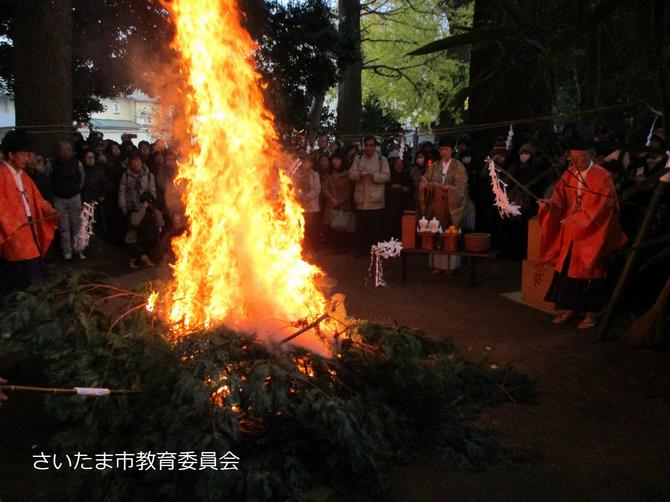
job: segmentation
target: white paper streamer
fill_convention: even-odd
[[[509,128],[507,137],[506,142],[506,150],[509,152],[513,151],[512,150],[513,144],[513,139],[514,133],[513,126],[511,123]]]
[[[386,259],[399,256],[402,249],[402,243],[394,238],[389,241],[380,242],[371,247],[371,259],[368,271],[368,277],[371,275],[373,266],[374,264],[375,272],[375,287],[382,287],[386,285],[385,281],[383,279],[383,272],[382,259]]]
[[[93,236],[93,224],[95,223],[94,212],[97,202],[91,203],[84,203],[79,218],[79,229],[75,237],[73,247],[76,252],[82,252],[88,245],[92,234]]]
[[[74,387],[74,389],[78,395],[99,396],[103,396],[110,395],[110,389],[106,388],[94,388]]]
[[[659,116],[658,114],[655,116],[648,134],[646,142],[646,146],[650,146],[653,135],[655,128],[656,123]]]
[[[495,204],[501,217],[516,216],[521,215],[520,206],[517,204],[509,201],[506,191],[507,184],[500,179],[498,175],[495,163],[490,157],[487,157],[485,161],[487,163],[489,176],[491,180],[492,189],[495,196]]]
[[[296,159],[292,165],[288,167],[287,173],[290,178],[293,179],[298,170],[302,164],[302,162],[300,159]]]

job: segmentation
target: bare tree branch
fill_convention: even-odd
[[[408,40],[403,40],[385,39],[363,38],[362,38],[361,42],[382,43],[387,43],[406,44],[410,44],[417,45],[418,43],[419,42]]]
[[[400,67],[391,67],[387,65],[379,64],[374,65],[370,63],[372,63],[380,58],[364,62],[363,69],[369,69],[382,68],[395,71],[403,71],[420,67],[428,65],[433,62],[439,59],[439,55],[435,56],[435,55],[427,59],[416,64]]]
[[[370,66],[364,66],[363,69],[367,69],[372,71],[378,75],[395,80],[399,80],[404,78],[414,89],[417,95],[417,97],[421,97],[422,92],[417,85],[403,70],[413,67],[399,68],[392,67],[385,65],[372,65]],[[391,72],[390,74],[385,72]]]
[[[436,15],[436,12],[432,11],[427,11],[419,9],[414,6],[410,0],[404,0],[410,8],[412,10],[418,13],[431,16]]]
[[[374,9],[370,8],[362,8],[361,17],[375,15],[382,17],[384,19],[391,20],[393,16],[406,12],[407,9],[404,7],[397,8],[385,11],[377,8]]]

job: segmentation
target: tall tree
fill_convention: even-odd
[[[472,25],[472,1],[458,2],[451,0],[446,4],[435,0],[373,0],[364,4],[362,13],[363,89],[364,96],[373,95],[378,97],[384,108],[391,110],[407,124],[413,126],[427,126],[440,119],[441,114],[444,122],[463,119],[463,103],[468,81],[469,50],[453,51],[449,54],[431,54],[412,58],[407,53],[441,36],[446,36],[455,29],[463,29]]]
[[[578,0],[563,0],[550,4],[536,0],[475,0],[474,29],[455,34],[413,51],[413,55],[425,55],[470,45],[472,49],[470,72],[470,120],[473,124],[531,117],[556,112],[585,111],[594,107],[642,100],[660,107],[663,85],[659,76],[668,57],[668,44],[657,42],[665,40],[670,10],[664,7],[665,3],[654,0],[596,0],[589,2]],[[582,119],[593,124],[600,120],[610,126],[625,130],[641,108],[628,107],[607,115],[589,114]],[[478,134],[487,149],[498,131]],[[528,130],[540,127],[538,123]]]
[[[361,129],[362,92],[361,81],[361,73],[363,65],[361,50],[361,0],[338,0],[339,29],[340,39],[340,50],[338,62],[340,74],[338,89],[337,116],[338,124],[338,132],[344,135],[358,135]]]
[[[72,0],[45,1],[41,0],[23,0],[15,5],[14,17],[15,21],[12,26],[13,56],[12,70],[16,104],[16,125],[28,129],[33,138],[35,149],[43,153],[50,153],[57,141],[70,137],[72,130]]]
[[[287,129],[307,130],[307,135],[313,138],[320,126],[321,119],[326,93],[337,81],[335,58],[338,50],[338,35],[331,18],[330,10],[323,0],[308,0],[298,4],[273,3],[251,6],[245,6],[248,22],[247,28],[258,42],[260,49],[256,55],[258,68],[270,84],[266,90],[266,99],[280,126]]]
[[[166,104],[180,108],[180,94],[174,89],[184,89],[185,83],[180,75],[172,71],[176,54],[170,47],[174,29],[162,0],[68,0],[0,0],[3,17],[0,23],[0,75],[9,91],[15,91],[20,125],[65,124],[71,127],[72,120],[86,121],[91,113],[102,111],[102,99],[118,96],[139,89],[158,97]],[[315,130],[320,119],[325,93],[336,81],[335,55],[339,39],[329,9],[322,0],[308,0],[299,4],[289,4],[260,0],[241,0],[240,6],[244,13],[245,26],[260,45],[256,57],[259,69],[269,84],[266,94],[268,104],[281,127]],[[40,88],[47,85],[57,85],[57,95],[51,96]],[[54,122],[53,114],[60,114],[59,122]],[[19,61],[23,66],[12,65],[13,60]]]
[[[5,16],[0,24],[0,75],[9,90],[15,93],[17,126],[27,128],[35,135],[36,146],[42,153],[51,153],[56,140],[71,137],[73,121],[86,120],[92,112],[102,111],[101,99],[129,92],[134,88],[150,88],[155,74],[173,55],[168,43],[172,36],[166,9],[156,0],[141,2],[129,0],[0,0],[0,6]]]

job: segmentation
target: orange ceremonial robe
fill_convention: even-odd
[[[54,209],[42,196],[30,177],[20,170],[20,174],[28,200],[34,222],[35,236],[27,224],[28,220],[15,180],[8,166],[0,162],[0,257],[7,261],[15,261],[28,260],[45,256],[53,239],[54,233],[58,225],[58,217],[44,219],[57,213]]]
[[[626,238],[619,224],[619,209],[617,196],[614,184],[609,172],[597,165],[593,165],[582,175],[573,166],[565,171],[557,183],[549,201],[553,209],[542,206],[539,213],[539,218],[542,229],[541,240],[544,262],[556,262],[556,271],[561,272],[571,245],[572,250],[567,277],[577,279],[602,279],[605,273],[604,258],[626,243]],[[584,180],[583,189],[579,195],[580,175]]]

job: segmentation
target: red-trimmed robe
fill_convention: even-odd
[[[572,252],[568,270],[568,277],[576,279],[599,279],[605,277],[604,259],[627,242],[619,222],[619,207],[615,187],[610,173],[599,166],[593,164],[583,177],[586,185],[583,190],[581,204],[577,201],[580,174],[574,166],[565,171],[557,183],[549,201],[554,211],[544,205],[540,207],[539,220],[542,228],[541,241],[544,263],[556,262],[556,271],[561,271],[572,243]]]
[[[0,257],[8,262],[26,260],[45,256],[53,239],[54,233],[58,225],[58,217],[44,219],[57,213],[54,209],[42,196],[30,177],[21,170],[20,174],[31,210],[34,223],[35,234],[39,245],[39,250],[29,225],[24,225],[28,222],[15,180],[8,166],[0,161]]]

